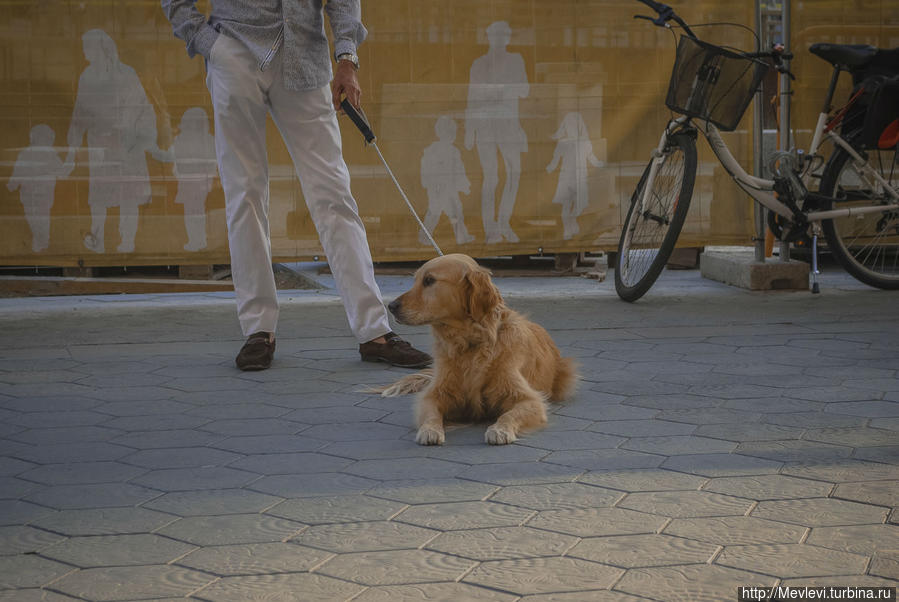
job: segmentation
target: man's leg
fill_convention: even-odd
[[[392,333],[387,312],[374,276],[372,260],[363,223],[351,193],[349,173],[342,154],[340,133],[328,85],[317,90],[299,92],[287,91],[277,80],[269,92],[272,114],[289,150],[301,183],[302,191],[336,282],[352,331],[359,342],[362,359],[369,361],[383,361],[403,367],[422,367],[430,364],[431,358]]]
[[[342,155],[340,134],[328,86],[312,91],[297,92],[287,91],[275,83],[270,93],[272,114],[294,162],[305,199],[344,304],[351,329],[360,343],[372,340],[390,332],[390,324],[373,271],[373,266],[364,226],[351,192],[349,174]]]
[[[240,42],[222,35],[216,42],[214,61],[208,64],[207,83],[212,99],[215,123],[215,147],[225,199],[232,274],[237,302],[238,318],[245,337],[258,332],[274,333],[279,314],[272,264],[268,211],[269,207],[268,173],[265,131],[267,110],[263,78],[252,55]]]

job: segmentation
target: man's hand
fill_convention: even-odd
[[[331,83],[332,95],[332,100],[335,110],[340,111],[340,103],[343,95],[345,95],[351,104],[358,109],[360,108],[361,95],[361,91],[356,74],[356,70],[354,66],[350,61],[342,60],[337,63],[337,67],[335,75]]]

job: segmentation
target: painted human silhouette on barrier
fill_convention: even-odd
[[[104,253],[105,224],[108,208],[119,207],[119,230],[121,241],[117,249],[121,253],[133,252],[139,217],[139,207],[150,202],[151,192],[146,153],[150,153],[159,161],[171,161],[171,154],[158,148],[155,112],[134,69],[120,61],[115,43],[103,30],[93,29],[82,36],[84,54],[89,63],[80,76],[76,100],[68,135],[69,152],[66,162],[74,162],[76,150],[81,147],[86,133],[90,176],[88,202],[91,212],[91,230],[84,238],[86,248],[98,253]]]
[[[218,172],[213,135],[209,132],[209,120],[205,109],[194,107],[186,110],[181,119],[179,126],[179,133],[174,139],[173,145],[174,161],[174,174],[178,181],[175,203],[183,205],[185,226],[189,241],[183,246],[186,251],[197,251],[207,247],[205,201],[214,184]]]
[[[433,232],[442,214],[446,214],[453,227],[456,243],[460,245],[474,241],[475,237],[470,235],[465,225],[460,193],[470,194],[470,183],[466,175],[460,151],[455,145],[457,129],[455,120],[445,115],[438,118],[434,128],[439,139],[425,148],[421,161],[421,183],[428,193],[429,206],[423,222],[428,231]],[[430,244],[423,231],[418,235],[422,244]]]
[[[41,252],[49,246],[50,224],[50,213],[54,200],[57,178],[68,176],[74,167],[73,163],[63,163],[54,147],[55,133],[50,127],[44,124],[40,124],[33,127],[30,132],[30,145],[19,153],[7,186],[10,193],[19,190],[20,199],[32,237],[32,252]]]
[[[510,221],[517,195],[521,173],[521,154],[528,151],[527,137],[519,122],[519,100],[529,95],[529,87],[524,60],[520,54],[507,52],[506,48],[511,39],[511,30],[507,22],[501,21],[491,24],[486,30],[489,46],[488,52],[474,61],[470,70],[470,80],[465,118],[465,148],[471,150],[476,144],[483,171],[482,198],[482,215],[487,243],[496,243],[504,240],[514,243],[519,240],[511,228]],[[495,199],[499,179],[497,154],[502,156],[505,166],[506,175],[498,210]]]
[[[579,231],[577,220],[589,203],[588,179],[588,162],[595,167],[600,167],[604,164],[594,155],[593,148],[583,117],[579,112],[570,112],[563,119],[553,138],[558,141],[551,162],[546,169],[549,174],[561,164],[556,192],[551,202],[562,205],[563,238],[567,240],[573,238]]]

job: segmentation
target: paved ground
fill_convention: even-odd
[[[402,372],[359,362],[340,307],[331,291],[285,291],[276,362],[267,372],[243,374],[232,367],[240,339],[229,294],[0,299],[0,600],[116,600],[192,598],[217,601],[264,600],[736,600],[736,586],[786,584],[893,585],[899,576],[899,296],[858,285],[838,272],[823,276],[823,294],[747,292],[704,280],[691,271],[669,273],[643,301],[629,306],[615,298],[611,283],[572,279],[499,279],[507,301],[547,327],[564,351],[581,361],[584,382],[573,400],[555,408],[548,428],[503,448],[486,446],[481,425],[452,429],[443,447],[420,447],[413,442],[411,398],[383,399],[356,392],[360,385],[390,381]],[[380,277],[387,299],[406,288],[408,278]],[[401,328],[416,343],[429,346],[427,330]]]

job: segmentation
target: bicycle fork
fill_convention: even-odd
[[[662,133],[659,143],[651,152],[652,161],[642,193],[639,213],[646,219],[650,219],[664,225],[670,218],[669,216],[658,216],[647,213],[650,205],[648,200],[660,167],[664,161],[665,155],[665,151],[668,147],[668,138],[673,126],[678,126],[686,121],[687,117],[681,117],[671,121]]]

